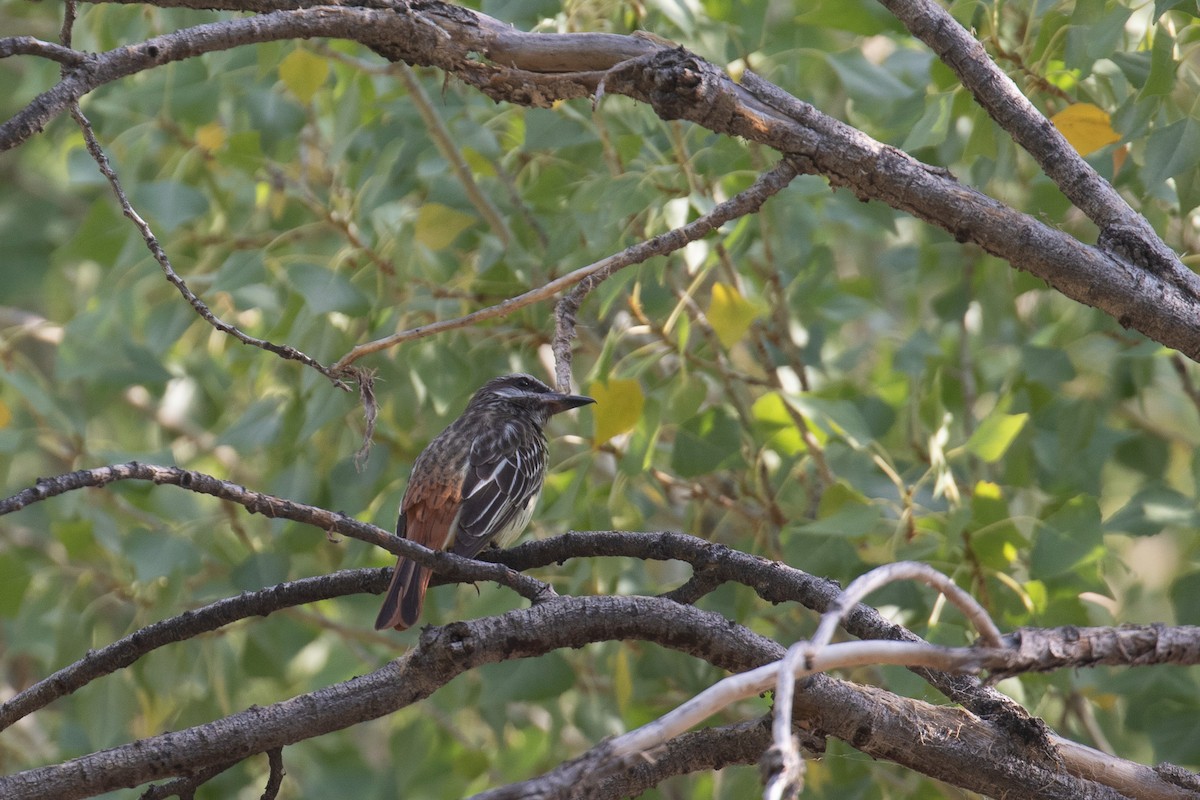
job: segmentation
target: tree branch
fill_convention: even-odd
[[[662,119],[687,119],[714,131],[760,143],[789,156],[802,171],[818,173],[864,200],[878,200],[939,227],[1043,279],[1073,300],[1102,309],[1122,324],[1200,360],[1200,279],[1171,258],[1171,266],[1143,256],[1146,251],[1165,258],[1165,244],[1143,242],[1122,223],[1105,228],[1105,246],[1123,256],[1119,259],[958,183],[954,178],[821,113],[749,71],[741,87],[713,65],[681,49],[669,49],[640,37],[605,34],[532,34],[518,31],[486,15],[431,0],[384,9],[322,6],[273,12],[259,16],[202,25],[91,57],[0,127],[0,149],[12,148],[29,138],[80,96],[105,83],[166,63],[236,46],[290,38],[335,37],[356,40],[393,60],[442,68],[496,100],[536,106],[594,95],[602,80],[607,93],[625,95],[650,105]]]

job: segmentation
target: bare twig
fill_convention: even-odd
[[[86,487],[100,487],[120,480],[147,480],[157,484],[169,484],[239,504],[251,512],[274,518],[285,518],[360,540],[429,567],[436,573],[473,580],[496,581],[533,602],[555,594],[547,584],[516,572],[502,565],[466,559],[448,552],[432,551],[411,540],[400,537],[376,527],[324,509],[249,490],[241,486],[198,472],[179,468],[129,462],[41,479],[32,487],[0,501],[0,516],[17,511],[39,501]]]
[[[1194,277],[1162,241],[1146,219],[1132,209],[1110,183],[1100,176],[1021,92],[1006,74],[988,57],[981,44],[941,5],[931,0],[880,0],[913,34],[926,43],[955,74],[990,116],[1024,148],[1070,200],[1101,229],[1101,246],[1133,263],[1146,267],[1194,293]]]
[[[282,746],[268,750],[269,775],[267,783],[261,796],[261,800],[274,800],[278,795],[285,774],[282,755]]]
[[[556,366],[556,378],[560,386],[569,385],[571,358],[570,346],[575,336],[576,315],[588,294],[614,273],[628,266],[639,263],[653,256],[673,252],[702,237],[729,221],[754,213],[770,198],[786,187],[798,173],[795,165],[784,159],[758,178],[750,187],[715,207],[708,213],[685,225],[629,247],[623,252],[570,274],[579,277],[570,284],[575,288],[559,301],[555,309],[556,331],[553,344]]]
[[[769,197],[783,188],[796,173],[788,164],[782,163],[773,170],[765,174],[751,187],[690,223],[631,246],[618,253],[564,275],[542,286],[488,307],[454,319],[444,320],[410,329],[357,346],[330,367],[331,371],[338,372],[362,357],[410,341],[472,325],[485,320],[507,316],[524,307],[553,297],[573,286],[588,284],[589,288],[578,295],[575,308],[592,288],[615,271],[655,256],[670,253],[703,236],[731,219],[753,212]],[[556,360],[556,378],[560,386],[570,386],[569,344],[573,334],[573,316],[569,333],[564,333],[562,311],[555,315],[561,323],[554,344]],[[560,307],[579,291],[577,290],[560,302]]]
[[[12,37],[0,38],[0,58],[22,55],[30,55],[42,57],[70,67],[75,67],[84,64],[88,58],[87,54],[64,45],[43,41],[30,36],[18,36]]]
[[[846,612],[857,605],[870,593],[892,582],[903,580],[917,580],[939,590],[962,610],[980,633],[983,641],[988,647],[999,649],[1004,647],[1001,635],[985,609],[947,576],[927,565],[915,562],[898,562],[876,568],[854,580],[825,614],[812,638],[798,642],[790,647],[778,668],[775,687],[776,697],[773,727],[773,758],[778,770],[768,777],[763,800],[778,800],[794,798],[803,785],[803,764],[798,745],[792,733],[793,701],[795,681],[816,671],[817,657],[823,653]]]
[[[167,279],[193,308],[199,316],[217,330],[231,336],[241,342],[273,353],[285,359],[298,361],[316,370],[331,380],[336,387],[348,391],[349,387],[331,370],[300,351],[288,345],[278,345],[246,334],[236,327],[218,319],[204,302],[189,288],[184,280],[175,272],[168,257],[148,224],[131,205],[111,164],[100,146],[90,123],[76,102],[71,102],[70,111],[83,133],[87,149],[103,175],[107,178],[125,216],[131,220],[143,238],[152,256],[159,265]]]

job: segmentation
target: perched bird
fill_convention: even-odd
[[[487,545],[504,546],[516,539],[528,524],[542,488],[546,472],[547,446],[543,428],[552,415],[595,402],[591,397],[559,393],[528,374],[510,374],[490,380],[474,394],[463,413],[422,451],[416,460],[400,508],[396,534],[435,550],[444,550],[472,558]],[[400,556],[375,626],[378,631],[390,627],[401,631],[415,624],[420,615],[431,574],[428,568]]]

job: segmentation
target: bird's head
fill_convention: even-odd
[[[592,397],[557,392],[537,378],[523,373],[516,373],[493,378],[477,391],[470,402],[471,406],[497,406],[510,410],[514,413],[531,415],[542,425],[554,414],[596,402]]]

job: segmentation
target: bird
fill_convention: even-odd
[[[557,392],[530,374],[516,373],[493,378],[476,391],[460,416],[428,444],[415,460],[399,512],[396,535],[432,548],[472,558],[488,545],[502,547],[512,543],[526,528],[539,497],[547,470],[547,445],[543,428],[552,415],[596,402],[592,397]],[[374,628],[404,630],[418,621],[431,575],[430,569],[400,556],[383,603]]]

